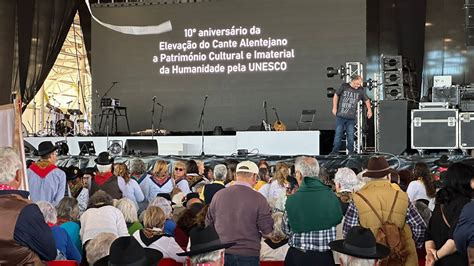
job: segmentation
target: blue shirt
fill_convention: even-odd
[[[69,236],[65,229],[62,228],[58,226],[55,225],[51,227],[51,228],[56,244],[56,248],[69,260],[74,260],[80,263],[82,258],[77,248],[70,237]]]
[[[82,254],[82,243],[80,237],[80,224],[77,222],[71,221],[69,222],[63,223],[63,224],[59,226],[64,229],[68,234],[72,241],[75,245],[78,251]]]
[[[29,168],[27,171],[29,189],[30,191],[30,197],[33,202],[44,201],[49,202],[55,206],[57,206],[62,198],[64,197],[66,189],[66,177],[65,172],[58,168],[54,169],[47,174],[44,178],[42,178]]]
[[[167,219],[164,224],[164,231],[166,235],[173,236],[174,238],[174,232],[176,228],[176,224],[173,220],[169,219]]]

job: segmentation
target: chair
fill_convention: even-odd
[[[47,265],[50,266],[77,266],[79,265],[76,261],[72,260],[54,260],[56,261],[51,261],[47,262]]]
[[[284,261],[260,261],[260,266],[284,266]]]
[[[172,259],[168,258],[165,258],[160,260],[157,266],[183,266],[183,264],[181,263],[179,263]]]
[[[312,109],[310,110],[302,110],[299,121],[297,123],[297,130],[300,130],[301,125],[308,125],[309,123],[309,127],[307,129],[307,130],[311,130],[312,128],[316,112],[316,110]]]

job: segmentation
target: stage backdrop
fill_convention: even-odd
[[[149,36],[135,36],[120,34],[92,22],[92,67],[93,89],[97,95],[94,101],[94,113],[99,114],[98,100],[114,82],[118,82],[107,95],[121,100],[121,105],[127,107],[131,130],[136,131],[151,128],[152,97],[165,106],[162,128],[174,131],[199,131],[197,126],[204,98],[208,95],[205,120],[207,130],[211,130],[217,125],[236,130],[244,130],[253,125],[259,125],[264,117],[263,101],[267,101],[270,123],[276,120],[272,107],[276,107],[281,120],[291,129],[295,129],[302,109],[317,109],[317,114],[313,129],[334,129],[335,120],[331,113],[331,99],[326,97],[326,87],[338,87],[342,81],[337,78],[330,79],[326,77],[326,67],[340,65],[347,61],[366,61],[366,0],[223,0],[198,3],[116,7],[94,7],[93,12],[102,21],[118,25],[155,25],[170,19],[174,30],[165,34]],[[158,123],[160,106],[155,107],[155,128]]]

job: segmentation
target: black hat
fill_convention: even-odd
[[[171,205],[176,205],[172,200],[170,194],[168,193],[159,193],[155,196],[157,197],[161,197],[164,198],[169,201]]]
[[[138,242],[135,238],[130,236],[124,237],[119,237],[111,244],[108,265],[113,266],[113,265],[120,266],[140,266],[157,265],[158,261],[162,259],[163,255],[160,251],[152,249],[144,249]]]
[[[43,141],[45,142],[41,142],[38,146],[38,154],[39,156],[43,156],[51,153],[55,151],[58,147],[54,145],[53,144],[51,141]]]
[[[221,243],[218,235],[213,225],[205,227],[197,227],[193,228],[190,232],[190,240],[191,242],[190,251],[182,253],[177,253],[178,256],[192,256],[217,250],[222,249],[226,249],[236,244],[234,243]]]
[[[110,156],[108,152],[101,152],[95,160],[94,160],[96,164],[101,165],[108,165],[113,163],[114,161],[114,159]]]
[[[187,207],[187,202],[192,199],[195,198],[199,199],[200,198],[198,193],[194,192],[190,192],[192,193],[188,193],[183,199],[183,203],[182,201],[184,207]]]
[[[84,174],[95,175],[93,174],[97,171],[96,167],[87,167],[82,170],[83,174]]]
[[[446,155],[442,155],[440,158],[434,161],[434,164],[440,167],[447,168],[454,163],[448,159],[450,158]]]
[[[333,250],[344,254],[359,258],[368,259],[381,259],[387,257],[390,253],[390,249],[383,245],[377,243],[372,231],[366,228],[358,226],[355,226],[348,231],[346,239],[338,240],[333,241],[329,243],[329,247]]]
[[[83,174],[83,173],[78,167],[72,166],[70,166],[66,168],[65,167],[64,172],[65,172],[67,181],[70,181],[82,176]]]

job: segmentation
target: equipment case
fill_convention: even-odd
[[[458,149],[458,110],[456,109],[445,109],[437,108],[435,109],[424,109],[412,110],[411,115],[411,147],[414,149]]]
[[[459,148],[462,149],[473,149],[474,147],[474,112],[463,112],[459,113],[459,120],[458,124],[459,130]]]

